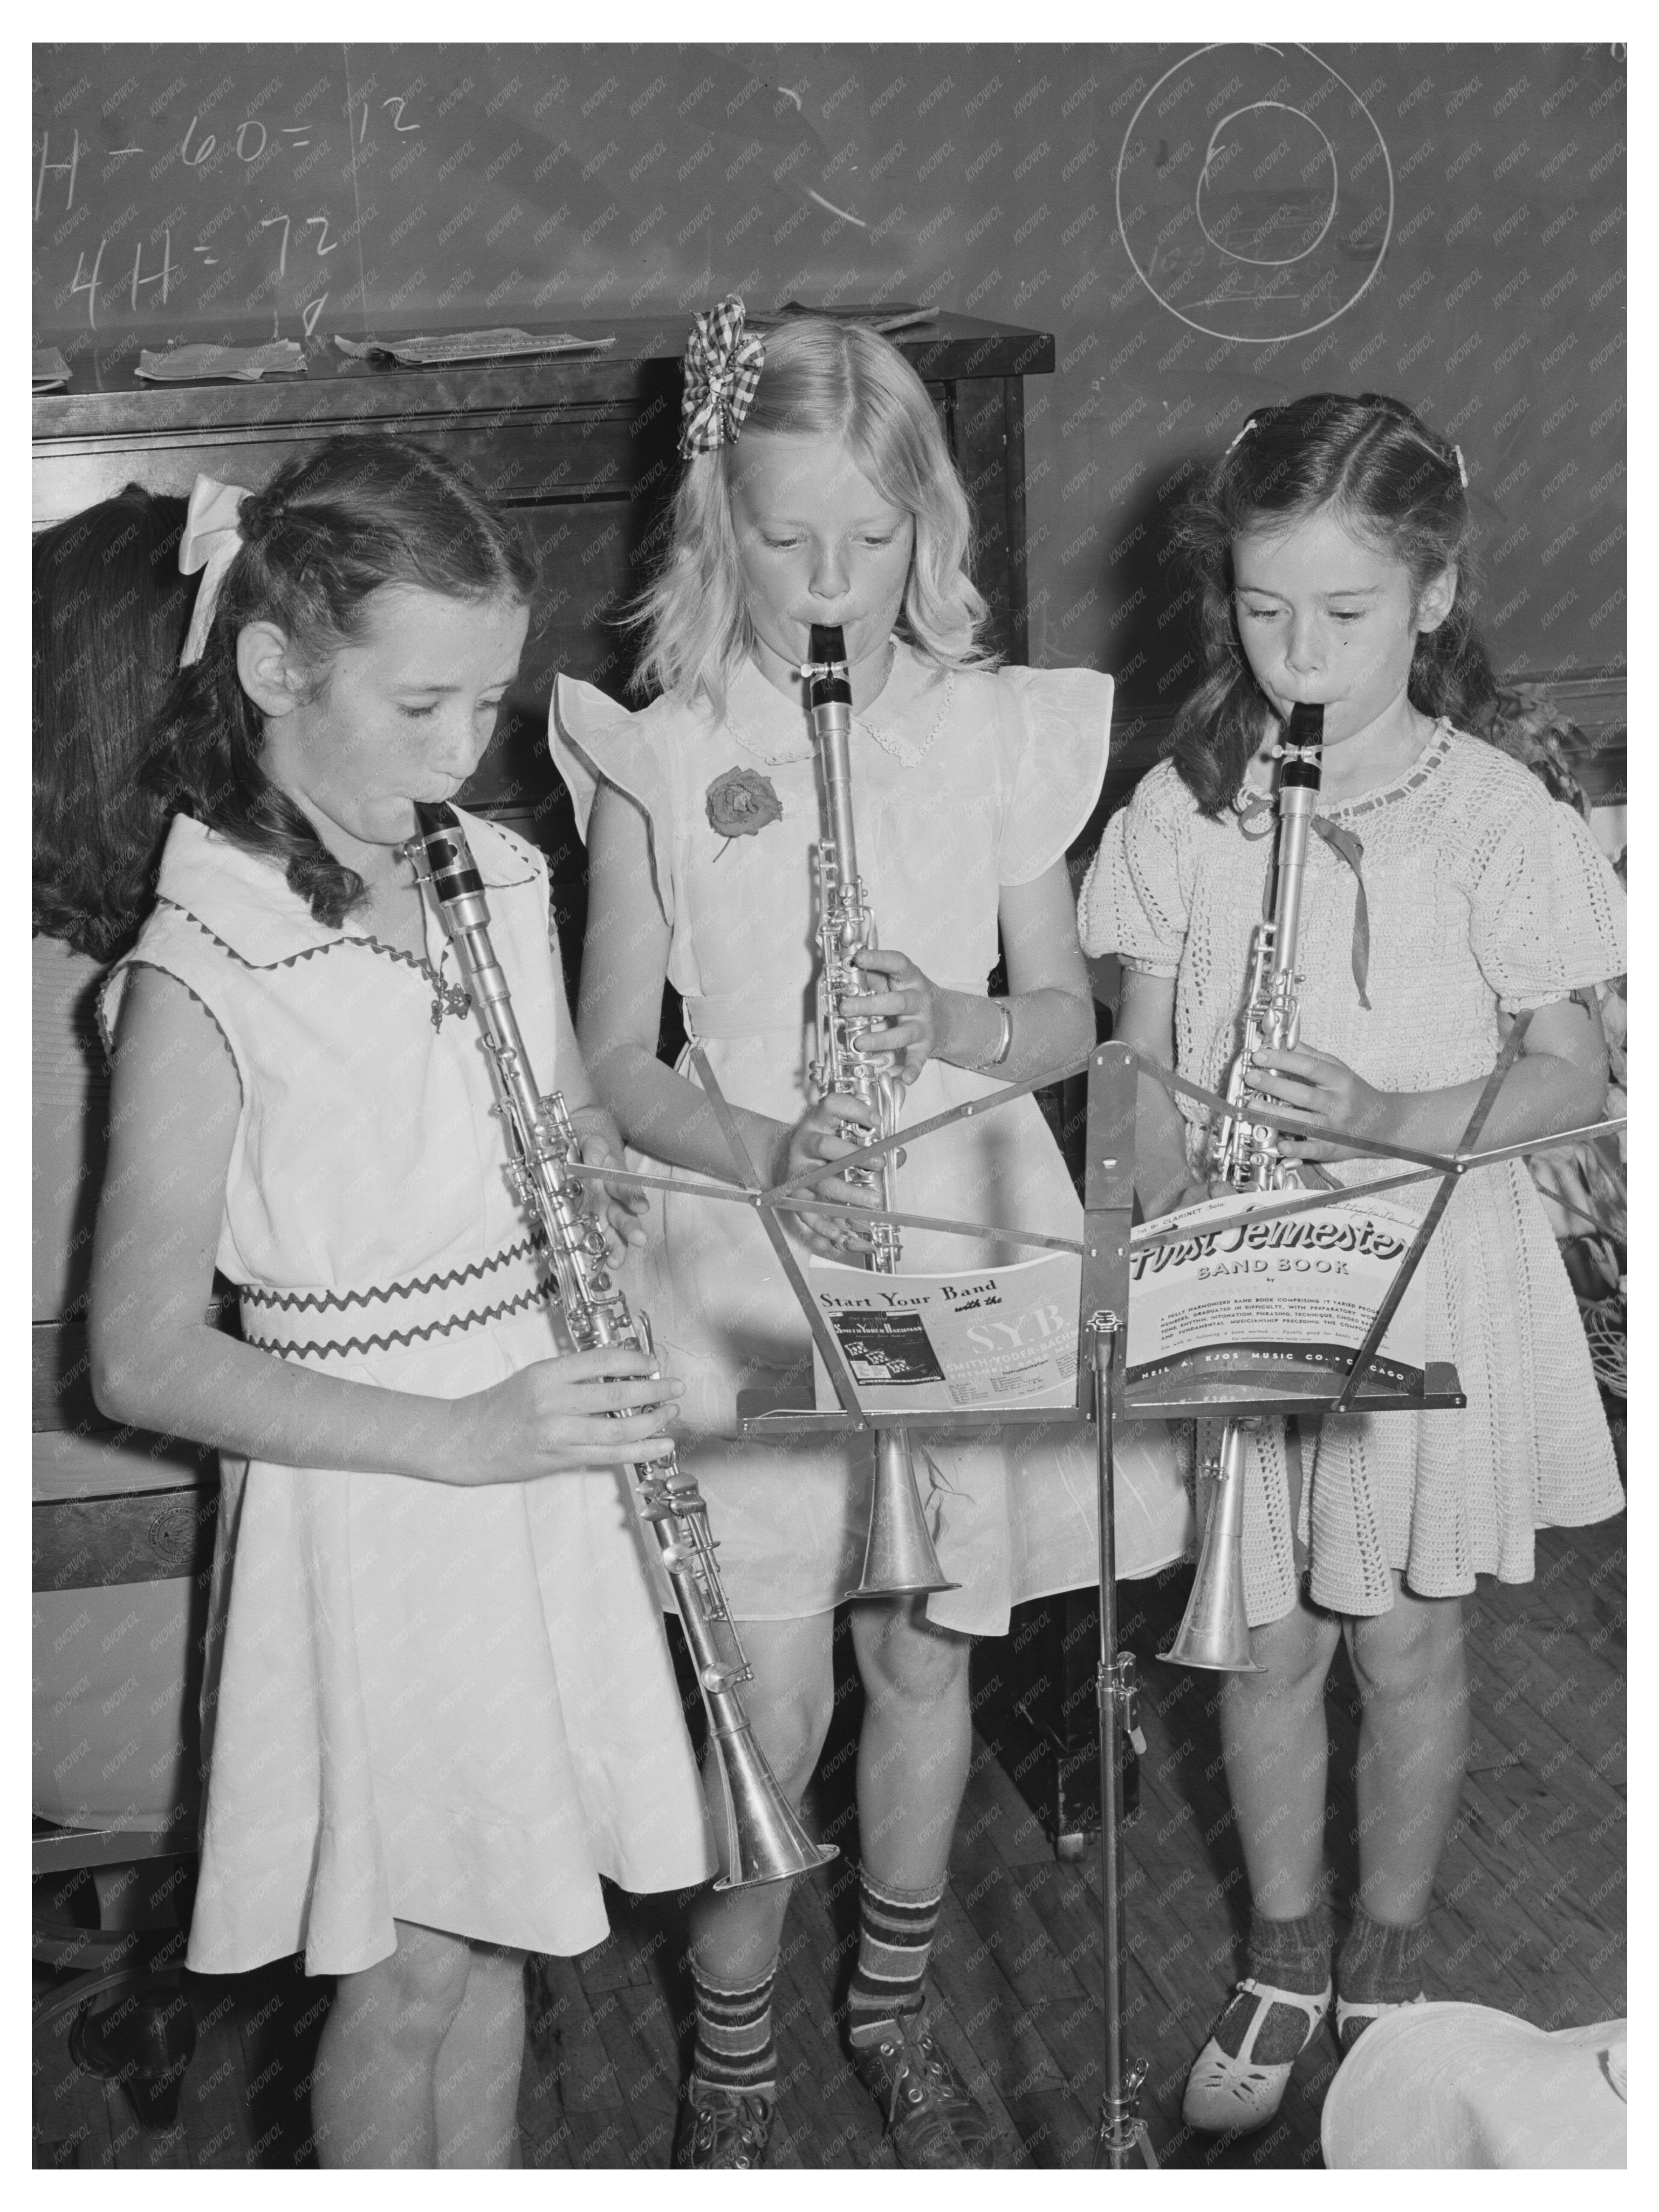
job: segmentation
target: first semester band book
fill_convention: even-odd
[[[1313,1209],[1259,1221],[1239,1217],[1285,1206],[1286,1192],[1228,1194],[1158,1219],[1131,1240],[1127,1381],[1131,1384],[1169,1379],[1225,1381],[1271,1395],[1276,1387],[1296,1397],[1327,1390],[1334,1398],[1407,1264],[1419,1224],[1406,1206],[1385,1198],[1339,1198]],[[1421,1270],[1414,1267],[1368,1369],[1369,1381],[1420,1395],[1425,1386],[1425,1301]]]

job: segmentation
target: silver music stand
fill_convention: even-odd
[[[1128,2059],[1126,1993],[1128,1953],[1121,1843],[1127,1746],[1141,1751],[1135,1655],[1120,1650],[1115,1584],[1114,1437],[1122,1418],[1168,1419],[1456,1409],[1467,1402],[1449,1363],[1427,1361],[1420,1390],[1372,1371],[1372,1358],[1460,1178],[1472,1169],[1589,1139],[1623,1126],[1620,1118],[1480,1152],[1473,1149],[1521,1045],[1529,1015],[1518,1015],[1455,1154],[1437,1154],[1356,1139],[1340,1140],[1346,1154],[1412,1163],[1407,1171],[1328,1191],[1291,1194],[1231,1220],[1259,1222],[1429,1180],[1440,1184],[1389,1292],[1345,1375],[1312,1367],[1267,1385],[1190,1361],[1129,1385],[1126,1368],[1132,1251],[1181,1238],[1182,1230],[1132,1231],[1138,1090],[1141,1075],[1224,1115],[1229,1102],[1115,1042],[1098,1046],[1083,1058],[861,1146],[836,1164],[839,1170],[862,1164],[958,1121],[994,1111],[1032,1091],[1088,1071],[1084,1240],[879,1209],[852,1208],[804,1195],[819,1170],[765,1188],[704,1053],[694,1045],[690,1057],[738,1170],[739,1188],[572,1164],[581,1177],[745,1205],[756,1211],[805,1315],[840,1400],[837,1410],[756,1405],[756,1394],[740,1394],[738,1410],[744,1435],[855,1433],[916,1422],[916,1415],[864,1407],[840,1342],[826,1324],[777,1215],[780,1209],[815,1212],[866,1226],[872,1220],[1081,1255],[1078,1383],[1074,1408],[930,1411],[923,1425],[947,1431],[999,1430],[1079,1419],[1097,1430],[1098,1647],[1097,1680],[1100,1769],[1104,2072],[1094,2163],[1098,2171],[1158,2164],[1138,2103],[1148,2064]],[[1251,1106],[1251,1120],[1279,1127],[1270,1109]]]

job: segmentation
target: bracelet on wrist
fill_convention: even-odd
[[[961,1063],[971,1072],[982,1072],[1005,1064],[1008,1058],[1012,1041],[1012,1021],[1009,1001],[1006,999],[993,999],[987,1001],[998,1013],[1001,1026],[999,1043],[993,1053],[975,1061]]]

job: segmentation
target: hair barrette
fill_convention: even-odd
[[[1453,444],[1453,453],[1462,488],[1467,492],[1469,483],[1469,480],[1464,457],[1460,445]]]
[[[679,451],[683,457],[709,452],[736,441],[755,395],[766,356],[759,336],[744,331],[744,305],[740,296],[732,295],[711,310],[695,314],[684,357],[684,382]]]
[[[1254,410],[1248,416],[1224,451],[1224,459],[1234,450],[1248,434],[1256,428],[1257,413]]]
[[[239,519],[241,504],[248,495],[247,489],[198,473],[191,488],[177,563],[182,574],[204,571],[179,660],[180,667],[192,665],[203,653],[226,574],[244,542]]]

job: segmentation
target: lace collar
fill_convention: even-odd
[[[1421,751],[1398,775],[1387,782],[1348,800],[1327,803],[1322,797],[1319,813],[1327,818],[1347,821],[1392,805],[1422,786],[1438,768],[1449,751],[1454,733],[1451,724],[1443,717],[1437,720]],[[1247,823],[1275,809],[1271,787],[1252,781],[1249,770],[1232,802],[1235,812]]]
[[[880,694],[869,708],[854,716],[854,727],[906,768],[916,765],[929,751],[947,720],[956,684],[955,672],[938,671],[909,646],[896,639],[893,667]],[[814,757],[806,713],[772,685],[752,662],[745,664],[728,687],[724,729],[750,756],[768,767],[804,762]]]
[[[338,927],[319,922],[288,888],[281,866],[268,856],[248,850],[181,815],[171,825],[160,872],[157,896],[193,916],[251,967],[274,966],[343,940],[375,941],[349,917]],[[517,840],[475,814],[461,815],[483,883],[490,890],[535,880],[535,866]]]

